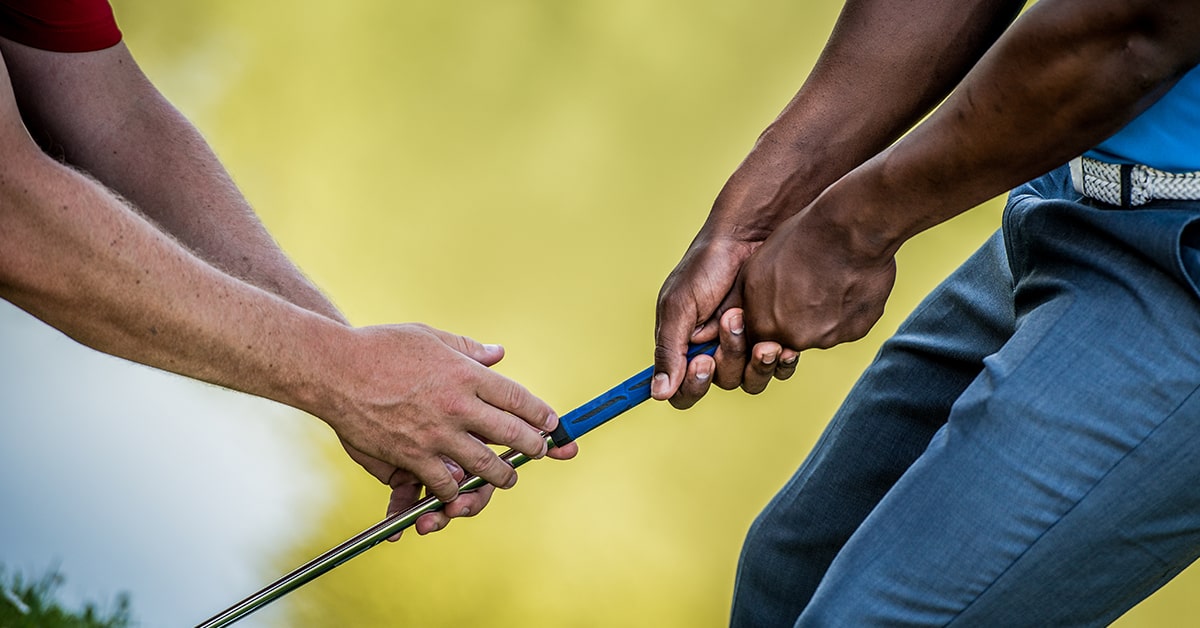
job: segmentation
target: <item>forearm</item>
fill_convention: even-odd
[[[316,413],[316,399],[324,392],[321,374],[336,370],[333,362],[350,333],[348,328],[227,275],[201,261],[90,180],[36,153],[23,157],[10,153],[3,166],[0,207],[0,295],[83,343],[104,352],[241,391],[265,397]]]
[[[117,145],[123,148],[121,160],[97,158],[113,151],[94,151],[80,157],[78,164],[123,196],[197,255],[222,270],[305,308],[342,322],[346,321],[337,309],[304,275],[285,254],[267,231],[207,144],[191,124],[160,96],[158,102],[152,103],[134,116]]]
[[[28,123],[47,148],[98,179],[201,258],[220,269],[309,310],[345,322],[336,308],[292,263],[269,234],[200,133],[146,79],[124,45],[79,56],[48,52],[8,43],[4,51],[12,66],[13,82]]]
[[[778,224],[812,201],[827,186],[886,147],[942,100],[1017,14],[1022,2],[931,0],[915,3],[896,3],[883,0],[850,0],[846,5],[818,61],[799,92],[764,133],[719,196],[706,229],[724,233],[739,232],[751,238],[766,237]]]
[[[901,141],[837,183],[813,208],[818,213],[828,206],[840,208],[835,220],[842,222],[846,233],[854,234],[853,248],[889,256],[908,238],[1069,160],[1111,135],[1160,97],[1175,81],[1200,60],[1200,13],[1195,2],[1070,2],[1063,0],[1044,0],[1025,14],[982,60],[938,111]]]

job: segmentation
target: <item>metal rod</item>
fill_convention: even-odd
[[[390,516],[294,570],[250,596],[200,624],[196,628],[215,628],[227,626],[249,615],[264,606],[328,572],[369,549],[395,534],[412,526],[422,515],[440,510],[446,505],[436,497],[430,496],[418,502],[407,510]],[[515,469],[529,461],[530,457],[514,450],[509,450],[499,456]],[[471,475],[459,483],[459,493],[474,491],[487,484],[481,477]],[[546,436],[548,446],[554,447],[552,439]]]

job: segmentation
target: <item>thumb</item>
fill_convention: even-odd
[[[657,400],[666,400],[673,396],[681,384],[687,366],[686,355],[689,340],[698,330],[692,318],[675,311],[668,307],[659,313],[655,331],[654,374],[651,385],[651,396]]]

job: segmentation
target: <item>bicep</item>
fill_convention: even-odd
[[[16,161],[37,151],[37,147],[33,143],[22,117],[22,111],[17,102],[9,72],[7,55],[0,54],[0,154],[5,155],[4,164],[10,166]],[[10,177],[4,176],[4,184],[10,183]]]
[[[94,158],[90,153],[107,140],[134,112],[131,105],[157,93],[139,69],[123,42],[99,51],[66,53],[38,49],[1,38],[0,47],[8,63],[13,90],[31,132],[51,152],[61,152],[65,160],[83,167],[79,162]]]

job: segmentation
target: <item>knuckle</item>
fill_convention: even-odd
[[[525,409],[528,405],[529,393],[519,384],[511,380],[505,379],[501,393],[501,398],[505,408],[518,409]]]
[[[449,397],[443,404],[443,411],[447,416],[455,418],[461,418],[471,415],[475,409],[475,400],[474,396],[465,394],[457,394]]]
[[[458,486],[451,476],[442,474],[426,484],[428,490],[444,502],[452,499],[457,494]]]
[[[513,487],[516,484],[517,474],[513,468],[503,463],[499,463],[500,468],[496,474],[500,483],[495,485],[499,488],[506,489]]]
[[[498,461],[498,457],[489,449],[483,448],[472,457],[472,464],[469,468],[478,473],[487,471]]]
[[[742,388],[745,393],[752,395],[757,395],[761,393],[766,389],[766,385],[748,382],[744,382]]]
[[[681,410],[685,410],[691,408],[699,399],[687,396],[676,395],[669,399],[669,403],[675,408]]]
[[[525,433],[525,427],[516,421],[506,421],[501,427],[500,434],[501,444],[508,446],[513,446],[520,438]]]
[[[738,379],[729,377],[720,377],[715,379],[714,383],[717,387],[727,391],[737,389],[741,383]]]

